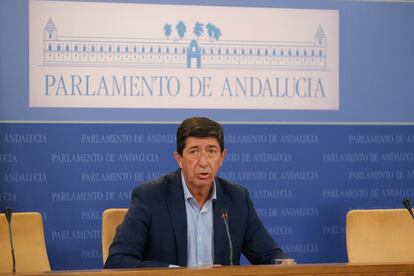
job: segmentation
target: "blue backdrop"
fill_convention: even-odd
[[[258,212],[270,233],[290,255],[302,263],[325,262],[346,262],[345,233],[345,215],[348,210],[358,208],[388,208],[401,207],[401,199],[414,197],[414,188],[412,184],[414,176],[414,129],[410,126],[359,126],[285,125],[225,125],[226,143],[229,154],[220,173],[222,177],[241,183],[249,189]],[[172,156],[175,146],[175,124],[156,125],[122,124],[1,124],[0,129],[1,151],[0,157],[1,194],[1,207],[10,206],[16,211],[38,211],[43,214],[47,247],[53,269],[96,268],[102,266],[101,247],[101,213],[105,208],[129,206],[130,192],[136,184],[177,168]]]

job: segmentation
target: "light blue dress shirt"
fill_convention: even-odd
[[[181,173],[185,202],[187,219],[187,267],[202,266],[208,266],[213,265],[214,248],[213,247],[214,242],[213,237],[213,202],[216,198],[216,192],[215,183],[213,183],[213,190],[209,199],[203,206],[201,209],[199,207],[193,196],[186,185],[183,175]]]

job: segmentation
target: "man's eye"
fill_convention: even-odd
[[[190,155],[194,155],[198,153],[198,150],[194,149],[192,150],[190,150],[189,153]]]

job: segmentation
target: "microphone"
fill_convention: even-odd
[[[14,251],[14,247],[12,235],[11,221],[12,219],[12,209],[7,207],[4,211],[6,219],[8,223],[9,233],[10,240],[10,244],[12,259],[12,272],[15,273],[16,271],[16,264]]]
[[[402,201],[403,204],[411,215],[411,216],[413,219],[414,221],[414,216],[410,202],[411,201],[407,198]]]
[[[224,222],[229,245],[229,251],[230,255],[229,260],[230,266],[233,266],[233,247],[230,233],[228,223],[228,212],[226,209],[222,209],[224,210],[221,210],[221,216]]]

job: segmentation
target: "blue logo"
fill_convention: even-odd
[[[43,30],[43,65],[110,67],[172,68],[213,69],[282,70],[306,70],[323,71],[327,70],[327,36],[320,25],[309,41],[294,42],[286,41],[238,41],[222,40],[225,36],[219,27],[212,23],[206,23],[196,22],[190,31],[185,23],[181,20],[174,24],[166,23],[160,27],[164,36],[157,39],[105,37],[99,40],[93,37],[77,36],[60,36],[52,19],[50,18]]]

